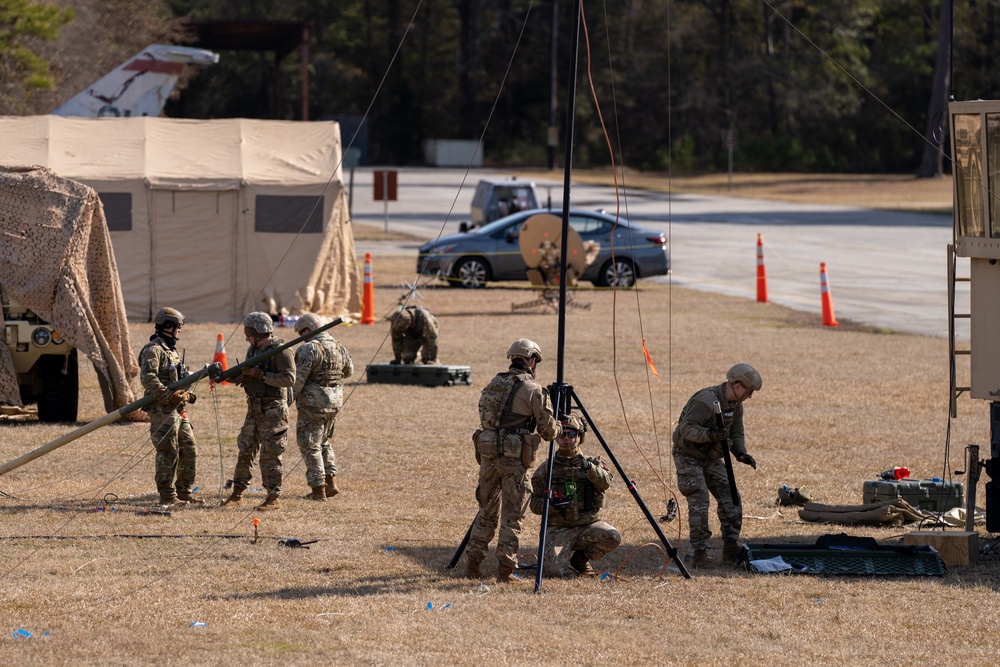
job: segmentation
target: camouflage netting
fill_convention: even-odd
[[[113,404],[108,411],[122,407],[136,400],[132,387],[138,375],[138,367],[131,350],[126,312],[110,236],[97,192],[86,185],[60,177],[42,167],[0,167],[0,283],[8,294],[51,324],[79,354],[88,358],[110,386]],[[17,378],[8,346],[0,344],[0,403],[22,405]]]

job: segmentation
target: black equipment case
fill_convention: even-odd
[[[471,385],[471,369],[467,366],[463,366],[391,364],[374,364],[367,367],[368,383],[400,384],[424,386],[438,386]]]
[[[962,482],[947,482],[936,478],[919,480],[912,479],[892,480],[875,480],[865,481],[863,487],[864,504],[868,504],[901,498],[914,507],[929,512],[945,512],[951,509],[964,506],[964,494]]]

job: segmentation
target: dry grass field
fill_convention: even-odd
[[[534,294],[514,284],[473,291],[427,286],[423,302],[441,321],[441,362],[472,367],[473,386],[430,388],[368,384],[362,369],[390,359],[386,324],[342,326],[332,332],[351,350],[358,371],[346,384],[347,403],[339,419],[335,441],[342,493],[325,505],[306,501],[304,469],[293,439],[285,456],[284,508],[255,514],[252,501],[264,499],[256,474],[247,506],[220,509],[221,485],[232,473],[244,404],[240,388],[199,386],[189,414],[199,440],[198,492],[208,504],[154,515],[153,459],[147,424],[130,422],[108,426],[0,478],[0,638],[4,664],[72,665],[356,665],[696,665],[884,665],[993,663],[1000,647],[995,628],[1000,572],[993,559],[934,578],[874,578],[753,575],[734,569],[696,571],[690,581],[663,568],[654,533],[616,474],[606,518],[623,533],[623,546],[594,565],[618,578],[545,581],[537,596],[530,575],[511,585],[470,582],[444,570],[476,511],[473,495],[477,471],[471,447],[479,389],[505,366],[504,352],[513,339],[524,336],[538,341],[549,358],[539,367],[543,384],[556,380],[557,317],[510,309]],[[761,370],[765,386],[747,403],[748,446],[760,469],[737,466],[748,541],[813,541],[821,534],[847,532],[895,544],[910,527],[862,528],[810,524],[774,504],[779,485],[808,486],[817,501],[860,504],[863,481],[892,466],[907,465],[916,477],[946,476],[962,467],[965,444],[988,446],[987,406],[964,398],[949,433],[947,340],[878,332],[851,323],[825,330],[816,316],[680,287],[642,285],[634,292],[581,290],[577,300],[591,307],[567,312],[565,381],[574,387],[653,513],[661,516],[675,482],[669,443],[673,422],[691,392],[719,381],[732,362],[748,361]],[[230,363],[245,352],[237,324],[187,325],[180,343],[193,367],[211,361],[217,333],[225,333]],[[29,421],[0,422],[0,459],[6,462],[65,433],[68,428]],[[412,268],[412,257],[375,258],[376,311],[387,312]],[[82,370],[81,423],[103,413],[94,372]],[[686,506],[680,498],[682,522],[661,524],[670,541],[686,553]],[[537,547],[539,521],[529,513],[521,539],[525,562]],[[137,352],[151,331],[147,324],[132,324],[132,346]],[[641,350],[644,336],[660,375],[650,376]],[[316,542],[301,550],[279,545],[287,537]],[[32,632],[33,638],[11,637],[19,628]],[[593,437],[583,449],[600,453]],[[496,571],[492,556],[483,570]]]

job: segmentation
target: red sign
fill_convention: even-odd
[[[374,197],[374,201],[397,201],[397,175],[399,173],[395,170],[375,170],[373,173]]]

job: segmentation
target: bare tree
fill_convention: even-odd
[[[938,29],[938,45],[930,99],[928,105],[922,157],[917,173],[917,178],[933,178],[942,176],[944,154],[942,148],[943,136],[939,128],[943,122],[947,122],[946,112],[948,100],[948,89],[950,81],[950,39],[952,27],[952,14],[953,0],[941,0]]]

